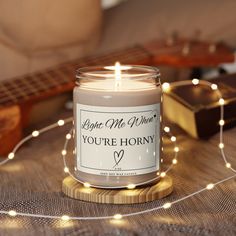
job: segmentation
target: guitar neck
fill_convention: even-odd
[[[81,67],[100,65],[112,65],[117,61],[121,62],[121,64],[139,64],[179,66],[184,67],[215,66],[221,63],[232,62],[234,61],[234,53],[230,48],[223,44],[214,44],[205,42],[184,40],[179,40],[172,42],[168,42],[164,40],[158,40],[143,45],[139,45],[123,50],[99,56],[87,57],[74,61],[60,65],[54,68],[24,76],[19,77],[11,80],[0,82],[0,107],[16,104],[21,104],[27,102],[34,102],[39,101],[48,97],[72,90],[74,86],[75,76],[75,70]]]
[[[13,79],[0,82],[0,107],[13,105],[16,104],[22,104],[28,102],[36,102],[51,96],[55,95],[72,90],[74,86],[75,76],[75,72],[78,68],[87,66],[104,65],[110,65],[115,63],[113,62],[119,61],[123,64],[146,64],[150,63],[151,56],[142,46],[136,46],[131,48],[124,50],[111,53],[100,56],[88,57],[60,65],[54,68],[49,69],[42,72],[37,72],[30,75],[20,77]]]

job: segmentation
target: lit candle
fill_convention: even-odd
[[[160,155],[160,143],[161,89],[158,70],[152,67],[140,66],[123,66],[116,62],[115,66],[99,67],[91,67],[79,69],[77,76],[77,85],[74,90],[75,141],[76,153],[75,152],[76,177],[81,181],[100,187],[106,187],[133,186],[156,177],[156,172],[159,171]]]

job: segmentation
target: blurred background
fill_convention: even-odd
[[[22,75],[53,66],[58,64],[89,55],[111,51],[117,49],[122,49],[140,43],[145,43],[153,39],[166,39],[171,36],[176,35],[181,38],[198,39],[209,41],[223,41],[232,47],[236,47],[236,33],[235,29],[236,19],[235,15],[236,3],[234,0],[227,0],[223,2],[219,0],[201,0],[197,1],[179,0],[88,0],[53,1],[39,0],[31,1],[29,0],[0,0],[0,80],[8,79],[17,76]],[[167,73],[163,80],[174,80],[176,75]]]

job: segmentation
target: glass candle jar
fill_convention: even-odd
[[[79,69],[76,76],[77,80],[73,93],[74,107],[75,141],[75,175],[78,180],[82,182],[98,188],[121,188],[129,186],[137,186],[157,177],[157,173],[160,168],[161,140],[161,118],[162,110],[161,106],[162,94],[159,76],[159,70],[153,67],[143,66],[124,66],[117,63],[115,66],[99,67],[88,67]]]

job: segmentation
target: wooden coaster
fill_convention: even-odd
[[[90,187],[88,188],[85,187],[80,183],[75,180],[69,176],[64,179],[62,185],[62,189],[63,193],[72,198],[85,201],[92,202],[100,203],[121,204],[125,204],[142,203],[151,201],[163,198],[170,194],[173,190],[173,185],[171,177],[167,176],[163,178],[157,183],[153,185],[138,188],[130,190],[128,189],[99,189]]]

